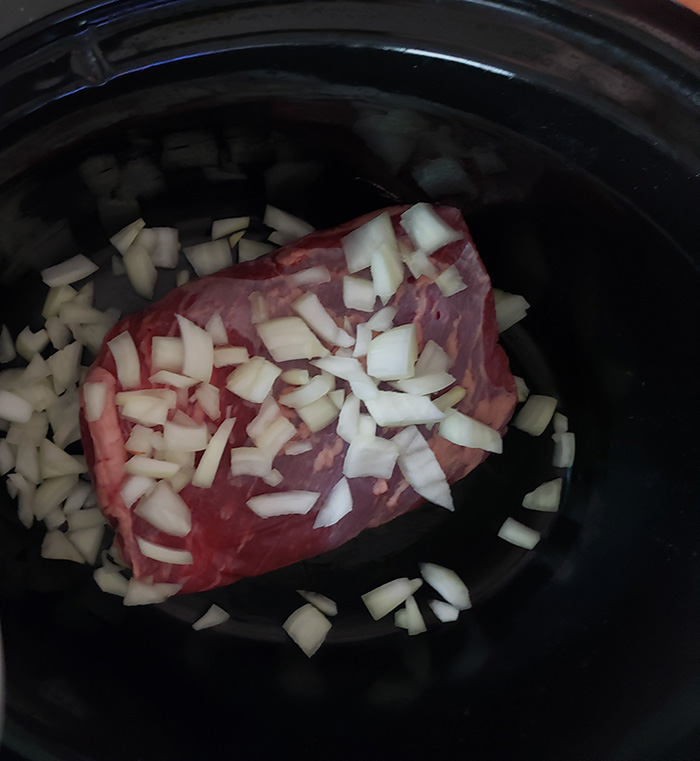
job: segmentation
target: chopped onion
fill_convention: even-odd
[[[435,280],[436,284],[445,297],[449,297],[464,290],[468,287],[464,282],[460,273],[455,265],[451,265],[442,272]]]
[[[314,605],[307,603],[298,609],[287,618],[283,625],[283,629],[308,657],[312,657],[325,640],[332,625],[324,615]]]
[[[393,441],[379,437],[358,434],[351,442],[347,451],[343,465],[343,473],[346,478],[367,477],[383,478],[387,479],[392,476],[399,453],[398,447]]]
[[[279,362],[298,359],[310,359],[327,355],[328,351],[320,342],[301,317],[283,317],[256,324],[256,328],[262,341],[275,362]]]
[[[462,237],[460,233],[445,222],[428,203],[417,203],[401,214],[401,224],[416,248],[421,249],[429,254]]]
[[[176,273],[176,287],[180,287],[188,283],[190,279],[190,272],[186,270],[182,270]]]
[[[141,554],[159,562],[176,565],[189,565],[193,564],[193,558],[191,552],[186,550],[171,548],[151,542],[141,537],[136,537],[137,543]]]
[[[141,371],[138,353],[132,337],[128,331],[124,331],[114,338],[110,340],[107,344],[114,358],[119,382],[124,389],[134,388],[140,385]]]
[[[262,479],[267,485],[275,487],[282,483],[284,478],[279,470],[275,469],[271,469],[268,473],[263,476],[262,475]]]
[[[126,226],[110,237],[110,243],[123,255],[128,249],[134,241],[139,232],[145,227],[145,221],[140,218]]]
[[[310,382],[309,370],[296,369],[284,371],[281,375],[281,380],[290,385],[302,386]]]
[[[209,442],[209,433],[206,424],[190,425],[185,425],[170,421],[163,424],[163,443],[165,449],[178,452],[196,452],[205,450]]]
[[[71,514],[81,510],[87,503],[90,498],[95,496],[91,484],[84,481],[79,481],[74,487],[66,499],[63,508],[65,515],[70,516]]]
[[[332,616],[337,615],[338,607],[336,603],[325,595],[317,592],[302,590],[296,590],[300,596],[319,610],[326,616]]]
[[[518,376],[514,376],[518,398],[518,402],[522,403],[526,401],[528,397],[530,392],[528,387],[524,379]]]
[[[27,481],[33,484],[38,484],[42,479],[39,462],[38,449],[33,443],[27,441],[23,441],[18,445],[15,466],[16,472],[23,476]]]
[[[562,484],[563,483],[561,477],[553,480],[543,483],[535,489],[524,496],[522,503],[523,507],[533,510],[549,512],[554,512],[558,510],[561,496]]]
[[[290,456],[295,456],[313,450],[313,444],[307,440],[305,441],[294,441],[289,443],[284,449],[284,454]]]
[[[183,340],[178,337],[166,337],[156,336],[152,338],[151,361],[153,371],[164,370],[181,373],[183,369],[184,359],[184,347]]]
[[[195,453],[190,451],[184,451],[162,449],[162,439],[156,449],[156,457],[161,460],[177,464],[181,466],[181,472],[184,470],[192,470],[194,473]]]
[[[341,478],[333,487],[324,503],[320,509],[313,524],[314,529],[335,525],[341,518],[350,513],[353,507],[353,500],[349,484],[346,478]]]
[[[366,356],[368,352],[370,344],[372,340],[372,331],[368,323],[359,323],[356,328],[356,337],[354,350],[352,356],[357,358]]]
[[[411,487],[421,496],[432,503],[443,507],[449,510],[454,510],[454,505],[448,481],[440,464],[426,440],[415,426],[409,426],[395,435],[392,440],[398,448],[399,452],[397,463],[402,474]]]
[[[144,298],[152,299],[157,279],[157,271],[147,249],[142,245],[135,241],[123,255],[123,260],[127,276],[135,292]]]
[[[262,518],[292,514],[307,514],[314,506],[320,496],[320,492],[302,491],[284,491],[255,496],[246,501],[248,506],[256,515]]]
[[[129,397],[121,408],[121,416],[130,421],[151,427],[163,425],[166,422],[169,406],[167,402],[163,399],[144,394],[144,395],[133,396]]]
[[[277,231],[282,233],[288,238],[288,242],[294,241],[315,231],[313,227],[305,221],[274,206],[268,204],[265,209],[263,219],[263,224]]]
[[[69,540],[78,550],[85,559],[88,564],[94,566],[97,560],[104,535],[104,524],[85,528],[78,530],[69,530],[66,535]]]
[[[409,636],[420,634],[427,630],[424,620],[415,598],[411,595],[406,599],[404,608],[400,609],[395,612],[395,623],[398,627],[407,629]]]
[[[556,432],[551,436],[554,441],[554,450],[552,460],[553,467],[568,468],[573,466],[575,455],[575,437],[574,432]]]
[[[211,316],[204,329],[211,335],[214,346],[223,346],[228,345],[229,341],[224,323],[219,312],[217,311]]]
[[[159,583],[149,583],[133,578],[129,580],[126,594],[123,603],[125,606],[129,606],[160,603],[177,593],[181,588],[181,584]]]
[[[127,453],[145,456],[150,456],[154,446],[154,441],[158,434],[150,428],[137,424],[132,429],[125,445]]]
[[[454,606],[449,603],[439,600],[430,600],[428,604],[434,614],[439,621],[444,623],[456,621],[460,612],[459,608]]]
[[[230,619],[230,615],[224,610],[213,603],[206,612],[197,620],[192,625],[192,629],[198,631],[219,625]]]
[[[188,388],[196,384],[197,380],[184,375],[165,370],[160,370],[149,377],[149,382],[156,384],[168,385],[174,388]]]
[[[525,317],[530,306],[526,299],[522,296],[505,292],[499,289],[493,289],[495,304],[496,316],[499,332],[502,333]]]
[[[415,370],[415,365],[418,355],[415,325],[411,323],[388,330],[371,340],[367,354],[367,372],[371,377],[381,380],[391,381],[413,377]]]
[[[15,456],[7,442],[6,439],[0,439],[0,476],[4,475],[14,468],[15,464]]]
[[[127,460],[124,467],[125,471],[130,474],[136,476],[144,476],[158,479],[169,478],[176,474],[180,468],[178,464],[140,456],[135,456]]]
[[[332,375],[350,382],[353,392],[363,400],[376,396],[378,392],[374,381],[369,377],[360,363],[356,358],[336,356],[325,357],[312,361],[311,364]],[[365,393],[357,393],[361,390]],[[358,384],[356,390],[355,384]]]
[[[209,333],[178,313],[176,316],[180,329],[183,345],[183,361],[182,372],[186,375],[206,383],[211,379],[213,364],[213,342]]]
[[[183,249],[185,256],[199,277],[209,275],[231,266],[233,262],[231,251],[228,241],[224,239],[217,239],[192,246]]]
[[[449,603],[460,610],[466,610],[472,607],[470,595],[467,587],[458,575],[452,570],[433,563],[420,563],[421,574],[426,582]]]
[[[9,422],[16,423],[25,423],[29,421],[33,412],[32,405],[24,399],[11,391],[0,389],[0,418]]]
[[[353,337],[336,325],[335,321],[323,306],[315,293],[307,292],[292,303],[292,308],[308,325],[318,336],[333,345],[344,347],[351,347],[354,343]]]
[[[415,376],[428,375],[436,373],[446,372],[451,368],[453,361],[441,346],[431,339],[426,342],[415,365]]]
[[[445,415],[428,397],[396,392],[388,392],[380,391],[374,399],[363,400],[368,411],[379,427],[402,427],[406,426],[436,423],[444,419]]]
[[[192,525],[191,512],[186,502],[164,481],[160,481],[146,494],[139,500],[133,512],[161,531],[172,536],[183,537],[190,533]]]
[[[402,260],[412,274],[414,278],[418,279],[423,275],[431,281],[435,281],[439,276],[439,272],[424,250],[418,249],[412,252],[402,252],[401,255]]]
[[[359,430],[360,400],[354,394],[350,393],[346,398],[340,410],[336,430],[338,436],[348,443],[358,436]]]
[[[104,567],[96,569],[93,574],[93,578],[98,586],[103,592],[121,597],[125,597],[127,593],[129,582],[125,577],[118,573],[111,573]]]
[[[118,277],[126,274],[126,269],[123,260],[123,258],[119,255],[114,254],[111,258],[111,268],[113,276]]]
[[[33,506],[33,510],[37,520],[43,520],[52,510],[60,505],[67,497],[71,492],[78,480],[77,474],[68,474],[61,476],[45,479],[38,487],[34,495]]]
[[[387,212],[383,212],[342,238],[342,247],[345,255],[349,273],[355,273],[370,266],[373,252],[384,246],[390,250],[397,251],[397,243],[391,218]]]
[[[50,289],[44,302],[42,309],[42,316],[45,320],[57,315],[61,305],[75,298],[78,292],[69,285],[65,285]]]
[[[297,432],[295,426],[287,419],[280,415],[266,426],[263,430],[251,437],[258,448],[265,451],[272,458],[290,441]],[[252,427],[248,425],[248,430]]]
[[[332,423],[339,416],[339,411],[336,405],[326,396],[301,407],[297,408],[297,413],[302,420],[308,427],[311,432],[316,432],[323,429]]]
[[[396,248],[386,245],[382,245],[371,253],[371,275],[375,293],[385,306],[391,297],[395,294],[403,280],[404,272],[404,266]]]
[[[38,353],[44,350],[48,344],[49,338],[47,331],[43,328],[35,333],[28,327],[25,327],[18,335],[15,343],[15,347],[18,354],[28,362]]]
[[[301,387],[294,391],[284,394],[279,397],[280,404],[293,408],[298,408],[309,404],[326,395],[332,388],[332,381],[328,375],[317,375],[311,379],[309,383]]]
[[[45,327],[52,345],[57,349],[62,349],[71,341],[71,330],[55,314],[46,320]]]
[[[213,240],[224,237],[229,236],[233,233],[244,230],[250,226],[250,216],[241,216],[237,217],[214,220],[212,224],[211,236]]]
[[[65,534],[59,530],[51,530],[46,533],[42,542],[41,549],[41,557],[54,560],[66,560],[79,563],[85,563],[85,559],[78,549],[73,545]]]
[[[509,517],[505,521],[499,530],[498,534],[499,538],[517,546],[530,550],[536,546],[540,538],[540,534],[536,531],[528,527]]]
[[[174,492],[178,493],[182,491],[191,481],[195,471],[194,467],[180,467],[180,470],[174,475],[168,478],[169,483]]]
[[[439,432],[440,436],[460,446],[484,450],[495,453],[501,453],[503,449],[503,444],[501,436],[498,432],[481,422],[474,419],[455,410],[450,410],[444,420],[440,421]]]
[[[250,438],[254,441],[263,436],[268,428],[275,420],[281,416],[281,410],[273,398],[269,395],[262,403],[258,415],[246,426],[246,432]]]
[[[358,435],[365,436],[375,436],[377,426],[374,420],[369,414],[364,413],[359,415],[358,422]]]
[[[211,384],[201,383],[197,388],[194,394],[194,399],[210,420],[215,421],[221,417],[220,398],[220,391],[218,387]]]
[[[339,410],[341,409],[344,402],[345,396],[345,391],[342,389],[334,389],[328,393],[328,397]]]
[[[282,372],[279,368],[262,357],[256,356],[239,366],[228,376],[226,388],[233,393],[249,402],[262,403],[271,391],[275,381]]]
[[[268,313],[266,301],[262,293],[256,291],[249,294],[249,299],[251,307],[251,323],[256,324],[268,321]]]
[[[286,280],[290,287],[296,287],[322,284],[330,281],[331,277],[330,272],[324,264],[298,271],[290,275],[286,276]]]
[[[18,497],[18,517],[21,523],[27,528],[31,528],[34,522],[34,502],[36,491],[35,486],[27,481],[24,477],[17,473],[12,473],[7,478],[6,484],[10,497]]]
[[[523,406],[513,420],[513,426],[533,436],[538,436],[542,434],[550,422],[556,409],[557,401],[554,397],[531,394]]]
[[[449,386],[455,382],[455,378],[450,374],[443,372],[437,372],[396,381],[391,385],[395,388],[406,393],[421,395],[429,395],[437,392]]]
[[[362,599],[370,614],[374,620],[379,620],[403,603],[421,587],[423,583],[422,579],[409,579],[405,576],[386,583],[362,595]]]
[[[79,378],[80,366],[80,362],[83,350],[83,345],[79,342],[73,342],[51,355],[46,362],[46,364],[52,375],[55,393],[60,394],[68,388],[77,385]],[[35,359],[41,355],[36,355]]]
[[[553,427],[555,433],[564,433],[568,431],[568,418],[561,413],[555,411],[553,418]]]
[[[48,439],[44,439],[41,443],[39,451],[39,457],[42,479],[46,479],[69,474],[79,474],[86,473],[87,469],[86,465],[66,452]]]
[[[373,281],[362,278],[350,276],[344,276],[343,281],[343,300],[346,308],[369,312],[373,311],[377,295]]]
[[[41,276],[44,283],[50,287],[57,287],[70,284],[83,279],[94,273],[99,268],[96,264],[88,258],[79,254],[61,263],[45,269],[41,271]]]
[[[246,476],[263,477],[269,474],[271,470],[271,464],[273,456],[270,452],[256,447],[238,447],[230,449],[230,471],[232,476]]]
[[[462,400],[466,395],[466,389],[460,386],[455,386],[444,394],[434,400],[434,403],[437,408],[444,412],[452,408]]]
[[[7,363],[13,360],[16,356],[15,346],[11,335],[7,326],[3,325],[0,334],[0,363]]]
[[[275,246],[264,242],[253,240],[243,237],[238,244],[238,258],[239,262],[251,261],[259,258],[275,250]]]
[[[131,475],[125,480],[121,490],[121,496],[126,506],[130,508],[142,497],[146,494],[155,486],[156,482],[154,477]]]
[[[370,317],[366,324],[368,325],[370,329],[376,332],[384,332],[392,328],[394,318],[397,312],[396,307],[388,306],[379,310]]]
[[[241,364],[249,360],[249,354],[247,349],[243,347],[225,346],[227,347],[218,347],[214,349],[213,362],[215,368],[223,367]]]
[[[155,235],[155,239],[149,252],[150,257],[154,266],[160,268],[173,269],[177,267],[179,250],[179,231],[175,228],[158,227],[160,228],[150,228]]]
[[[176,407],[177,401],[177,395],[175,391],[171,389],[140,389],[135,390],[119,392],[115,394],[115,402],[117,406],[123,407],[131,400],[137,398],[147,398],[160,400],[164,402],[168,409]]]
[[[227,443],[234,427],[235,418],[229,418],[224,420],[211,438],[207,447],[203,454],[192,478],[192,485],[201,488],[209,488],[213,483]]]

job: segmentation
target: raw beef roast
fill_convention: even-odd
[[[254,576],[336,548],[365,529],[378,526],[430,500],[451,509],[448,484],[460,479],[496,450],[516,402],[515,384],[499,343],[490,280],[457,209],[420,204],[417,207],[396,207],[366,216],[326,232],[313,233],[273,254],[201,278],[169,293],[161,302],[118,323],[108,336],[81,389],[81,424],[86,456],[101,508],[115,531],[122,559],[132,568],[136,579],[180,585],[180,592],[198,592]],[[387,306],[396,309],[380,313],[363,340],[385,337],[369,358],[354,348],[356,329]],[[377,298],[370,311],[345,306],[364,299],[372,282],[386,301]],[[295,406],[285,404],[285,394],[307,390]],[[343,277],[362,278],[361,295],[343,292],[359,284]],[[450,398],[458,415],[438,399],[453,388]],[[251,499],[270,494],[281,494],[277,501]],[[363,402],[347,401],[352,390]],[[420,217],[402,216],[412,208]]]

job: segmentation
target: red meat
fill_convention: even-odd
[[[101,508],[116,532],[119,549],[137,578],[181,584],[181,592],[201,591],[260,574],[330,550],[351,539],[366,528],[377,526],[419,506],[423,501],[406,482],[397,467],[390,479],[350,478],[354,509],[332,527],[313,528],[314,520],[329,491],[342,475],[343,457],[348,445],[337,436],[335,423],[314,434],[292,412],[284,408],[298,429],[296,439],[310,439],[312,450],[295,456],[279,454],[273,463],[285,479],[275,488],[256,477],[231,475],[229,449],[252,445],[244,429],[259,411],[259,405],[247,402],[225,389],[231,367],[214,369],[211,383],[221,388],[221,409],[237,419],[212,487],[187,486],[179,493],[191,509],[192,530],[182,539],[161,533],[126,506],[120,494],[125,478],[125,442],[133,425],[120,417],[113,397],[120,389],[114,359],[105,343],[86,380],[107,384],[107,399],[102,416],[94,422],[81,421],[85,451]],[[289,304],[307,290],[313,290],[341,327],[346,317],[352,326],[367,320],[369,314],[344,308],[341,278],[348,273],[340,239],[375,215],[371,214],[329,231],[314,233],[262,259],[245,263],[179,287],[154,306],[126,318],[113,328],[106,340],[128,330],[137,346],[141,364],[141,387],[151,389],[151,339],[155,336],[179,336],[176,313],[203,327],[215,311],[221,314],[232,346],[245,346],[251,354],[270,358],[251,321],[250,292],[262,292],[271,318],[294,315]],[[390,304],[397,308],[394,326],[415,322],[420,348],[431,338],[455,360],[450,371],[467,392],[457,409],[503,433],[516,403],[515,386],[504,351],[499,345],[491,283],[458,210],[439,206],[435,211],[462,236],[431,256],[440,270],[454,263],[468,288],[447,298],[425,276],[417,280],[408,274]],[[321,496],[309,514],[259,518],[245,503],[252,495],[297,489],[320,492]],[[487,457],[485,451],[458,446],[438,436],[436,428],[419,427],[451,483],[463,477]],[[140,553],[135,536],[170,547],[190,550],[194,561],[191,565],[173,565],[149,559]],[[322,263],[332,272],[330,282],[303,288],[291,287],[284,276]],[[190,393],[180,392],[179,408],[197,420],[206,418]],[[408,240],[399,219],[408,206],[388,209],[399,241]],[[283,369],[307,366],[304,361],[279,363]],[[277,399],[285,385],[278,377],[272,392]],[[377,435],[390,438],[397,431],[378,428]]]

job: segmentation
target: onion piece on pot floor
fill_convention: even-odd
[[[317,514],[313,527],[314,529],[324,527],[328,527],[334,525],[352,510],[353,506],[353,500],[349,485],[346,478],[341,478],[332,488],[326,500]]]
[[[46,533],[42,542],[41,549],[41,555],[43,558],[56,560],[66,560],[78,563],[85,563],[85,559],[78,549],[73,545],[65,534],[58,530],[53,530]]]
[[[83,255],[79,254],[65,261],[41,271],[41,276],[44,283],[50,287],[56,287],[70,284],[79,280],[81,280],[97,271],[98,265]]]
[[[291,614],[283,624],[283,629],[308,657],[312,657],[322,644],[332,626],[331,622],[314,605],[307,603]]]
[[[410,637],[425,632],[427,628],[415,598],[411,595],[405,600],[405,607],[400,609],[395,612],[395,621],[396,625],[407,630]]]
[[[500,334],[505,331],[524,318],[530,305],[523,296],[505,292],[499,289],[493,289],[497,322]]]
[[[182,498],[172,490],[166,481],[160,481],[141,498],[136,505],[134,512],[150,524],[161,531],[172,536],[183,537],[190,533],[192,526],[191,513],[188,506]]]
[[[430,600],[428,604],[434,614],[439,621],[444,623],[456,621],[460,612],[459,608],[447,602],[440,600]]]
[[[129,584],[127,579],[119,573],[113,573],[109,571],[104,567],[96,568],[93,574],[93,578],[98,586],[103,592],[124,598],[127,593]]]
[[[423,580],[418,578],[412,579],[401,577],[386,583],[362,595],[362,599],[370,614],[375,621],[380,619],[402,604],[422,586]]]
[[[353,274],[370,266],[373,252],[382,246],[386,246],[390,249],[397,250],[397,243],[391,219],[387,212],[383,212],[342,238],[342,247],[344,252],[349,273]]]
[[[399,453],[397,463],[402,474],[414,491],[429,501],[450,510],[455,510],[449,484],[443,470],[429,445],[416,426],[410,426],[398,432],[392,439],[399,449]]]
[[[538,436],[542,434],[549,424],[554,414],[557,404],[557,400],[549,396],[531,394],[523,406],[516,415],[512,423],[513,426],[533,436]]]
[[[545,482],[532,491],[528,493],[523,497],[522,504],[525,508],[538,511],[553,512],[558,510],[560,502],[563,479],[559,478]]]
[[[213,627],[221,624],[230,619],[230,615],[220,607],[214,604],[213,603],[204,614],[192,624],[192,629],[197,631]]]
[[[498,537],[510,543],[528,550],[533,549],[539,541],[540,533],[528,527],[509,517],[504,522],[498,532]]]
[[[440,422],[439,431],[440,436],[460,446],[479,449],[494,453],[501,453],[503,449],[503,443],[499,432],[476,420],[455,410],[450,410],[445,418]]]
[[[235,418],[229,418],[223,421],[211,438],[207,447],[203,454],[192,478],[192,485],[201,488],[209,488],[213,483],[228,440],[232,432],[235,422]]]
[[[392,476],[399,453],[398,446],[391,440],[379,437],[358,434],[351,442],[344,459],[343,466],[343,475],[347,478],[370,477],[387,479]]]
[[[160,603],[177,593],[182,586],[178,584],[162,583],[149,583],[133,578],[128,583],[128,588],[123,603],[125,606],[129,606]]]
[[[575,459],[575,433],[568,431],[563,432],[555,432],[552,436],[554,443],[554,449],[552,459],[553,467],[568,468],[572,467]]]
[[[189,551],[180,549],[172,548],[157,544],[141,537],[136,537],[139,550],[144,556],[162,563],[180,565],[190,565],[194,562],[192,555]]]
[[[460,610],[466,610],[471,608],[471,598],[467,587],[457,574],[452,570],[433,563],[420,563],[421,574],[426,582],[449,603]]]

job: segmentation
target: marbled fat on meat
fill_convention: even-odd
[[[126,506],[120,492],[125,480],[125,443],[134,424],[120,417],[114,395],[121,391],[112,354],[105,343],[85,381],[105,383],[108,399],[98,421],[88,423],[82,410],[81,425],[88,464],[102,510],[116,532],[119,551],[138,579],[182,584],[181,592],[201,591],[260,574],[321,553],[341,545],[364,530],[386,522],[419,506],[423,501],[404,480],[397,466],[390,479],[350,478],[354,509],[333,526],[313,529],[314,520],[328,493],[341,477],[347,444],[336,435],[336,423],[312,434],[291,409],[281,407],[298,429],[294,441],[310,439],[313,449],[294,456],[279,454],[273,464],[285,479],[275,488],[252,476],[231,476],[229,451],[234,447],[252,446],[245,428],[261,409],[225,389],[232,367],[214,368],[211,383],[220,389],[221,412],[237,419],[212,486],[204,489],[188,484],[180,493],[192,512],[192,530],[182,539],[159,531]],[[262,292],[271,318],[294,315],[290,303],[311,289],[342,328],[347,317],[352,327],[369,318],[369,313],[345,309],[342,293],[343,276],[348,274],[341,238],[376,215],[371,214],[329,231],[317,232],[262,259],[245,263],[177,288],[158,303],[119,322],[107,337],[106,342],[126,330],[132,335],[141,361],[141,388],[163,387],[151,382],[151,341],[154,336],[180,336],[176,314],[204,327],[215,312],[220,312],[232,346],[246,346],[250,355],[270,358],[252,323],[250,293]],[[491,283],[459,211],[448,207],[434,207],[438,214],[462,236],[435,252],[431,257],[441,271],[454,263],[468,288],[448,298],[424,276],[417,281],[406,270],[404,281],[389,303],[397,309],[394,326],[415,322],[420,350],[430,338],[446,350],[454,362],[450,371],[467,394],[455,408],[503,433],[516,404],[516,391],[506,355],[499,345]],[[488,456],[483,450],[460,447],[438,436],[438,427],[419,426],[451,484],[467,474]],[[297,489],[320,492],[321,496],[309,514],[259,518],[245,503],[254,495]],[[193,564],[174,565],[153,560],[140,553],[136,537],[191,552]],[[287,275],[322,264],[332,272],[330,282],[309,286],[290,286]],[[194,388],[178,392],[178,408],[199,422],[209,420],[191,393]],[[407,206],[388,209],[399,241],[409,241],[399,222]],[[302,366],[316,372],[305,360],[278,363],[283,370]],[[279,377],[272,390],[277,399],[286,385]],[[391,438],[397,430],[379,428],[376,435]],[[369,269],[355,274],[369,278]]]

